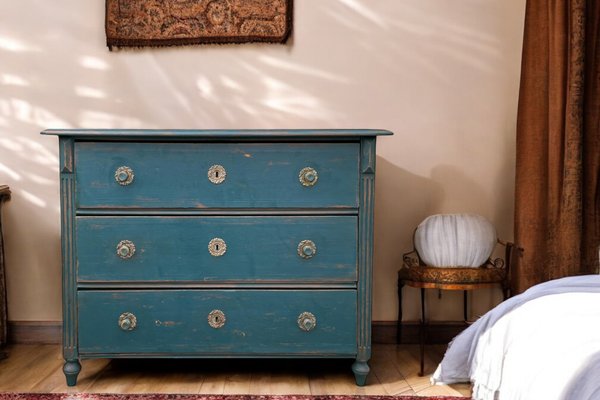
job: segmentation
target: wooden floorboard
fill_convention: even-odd
[[[429,345],[426,351],[426,376],[419,377],[419,348],[415,345],[376,344],[373,348],[370,364],[371,370],[365,387],[356,387],[350,367],[353,360],[240,360],[222,359],[218,360],[192,359],[179,360],[167,359],[148,360],[140,359],[123,359],[113,360],[101,359],[83,360],[77,387],[66,387],[62,367],[63,363],[60,346],[56,345],[15,344],[8,347],[9,358],[0,361],[0,392],[107,393],[255,394],[370,395],[420,395],[424,396],[447,395],[470,397],[470,385],[432,386],[429,379],[445,350],[444,345]]]

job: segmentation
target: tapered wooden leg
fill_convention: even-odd
[[[506,300],[510,297],[510,287],[506,285],[502,287],[503,297],[504,302]]]
[[[369,373],[370,369],[366,361],[362,361],[356,360],[352,366],[352,370],[355,376],[356,384],[359,386],[365,386],[367,377]]]
[[[401,278],[398,281],[398,310],[397,331],[396,342],[399,344],[402,340],[402,319],[403,315],[402,308],[402,298],[404,282]]]
[[[63,367],[63,371],[65,375],[67,384],[69,386],[75,386],[77,382],[77,378],[79,373],[81,369],[81,365],[78,359],[73,360],[66,360],[66,361]]]
[[[464,321],[467,322],[468,320],[468,297],[467,290],[464,290],[463,293],[463,311]]]
[[[425,289],[421,287],[421,320],[419,332],[420,334],[420,369],[419,376],[424,376],[424,360],[425,338],[425,329],[426,325],[425,312]]]

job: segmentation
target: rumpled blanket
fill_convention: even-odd
[[[502,303],[479,319],[451,342],[445,355],[432,378],[433,383],[446,384],[460,382],[473,382],[473,400],[564,399],[600,399],[600,275],[588,275],[558,279],[534,286],[525,292]]]

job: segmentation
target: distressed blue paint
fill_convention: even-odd
[[[358,169],[359,147],[358,143],[331,143],[259,144],[255,143],[235,144],[211,143],[207,144],[189,143],[108,143],[78,142],[75,146],[75,157],[77,165],[77,196],[78,206],[88,208],[123,207],[180,208],[215,208],[330,207],[356,207],[358,200]],[[312,167],[318,171],[318,181],[313,187],[304,187],[299,180],[299,172],[305,167]],[[122,166],[129,166],[136,176],[130,185],[122,186],[115,181],[115,171]],[[212,165],[222,165],[228,174],[222,184],[211,183],[206,175]]]
[[[371,321],[375,138],[392,132],[377,130],[49,130],[42,133],[60,136],[61,205],[63,265],[64,371],[69,386],[75,385],[82,357],[335,357],[354,358],[353,370],[358,385],[365,385],[371,349]],[[214,235],[230,241],[226,255],[215,259],[207,256],[207,241]],[[116,258],[116,243],[127,238],[137,243],[137,254],[130,260]],[[117,325],[119,315],[126,311],[137,313],[140,327],[131,332],[122,332]],[[296,318],[303,310],[317,314],[317,329],[307,333],[297,327]],[[317,244],[317,256],[307,260],[297,258],[297,241],[311,239]],[[134,168],[134,184],[120,187],[114,180],[114,170],[123,165]],[[314,167],[320,176],[316,186],[305,188],[298,182],[298,172],[305,167]],[[208,182],[207,171],[212,164],[224,165],[228,174],[225,184],[217,185]],[[207,314],[217,307],[227,314],[226,326],[218,330],[208,327]]]
[[[195,352],[207,355],[238,354],[316,354],[323,353],[356,356],[356,301],[355,290],[175,290],[145,291],[85,291],[79,295],[79,346],[81,354],[92,353],[169,353],[173,354]],[[297,323],[298,316],[305,311],[313,313],[317,320],[316,328],[308,332],[301,330]],[[119,314],[130,311],[137,317],[137,327],[131,331],[123,331],[118,325]],[[216,329],[209,326],[207,316],[212,310],[222,310],[227,320],[223,327]]]
[[[63,355],[66,361],[65,373],[68,381],[74,385],[79,371],[78,366],[77,328],[75,324],[77,313],[76,307],[77,297],[76,274],[76,244],[74,234],[75,219],[74,169],[73,151],[74,143],[73,138],[61,137],[59,142],[60,164],[60,189],[61,221],[62,283],[63,288],[62,297],[63,327]]]
[[[358,313],[357,341],[358,349],[356,360],[352,367],[357,385],[364,386],[370,369],[367,363],[371,356],[372,291],[374,216],[374,211],[376,147],[376,137],[371,137],[361,138],[360,183],[359,233],[359,244],[358,249],[359,259],[357,295]]]
[[[355,282],[357,277],[357,217],[352,216],[284,217],[212,217],[78,217],[76,234],[79,252],[79,281],[201,281],[210,282],[239,281],[345,282]],[[125,239],[135,243],[136,252],[130,259],[123,259],[116,255],[116,244]],[[317,254],[309,259],[300,258],[297,251],[298,244],[305,239],[313,240],[317,247]],[[211,255],[208,250],[208,242],[215,237],[221,238],[226,242],[227,248],[225,255],[217,257]]]

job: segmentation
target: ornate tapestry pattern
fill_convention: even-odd
[[[145,46],[162,46],[211,43],[274,42],[283,44],[291,33],[293,0],[106,0],[106,31],[108,47]]]

